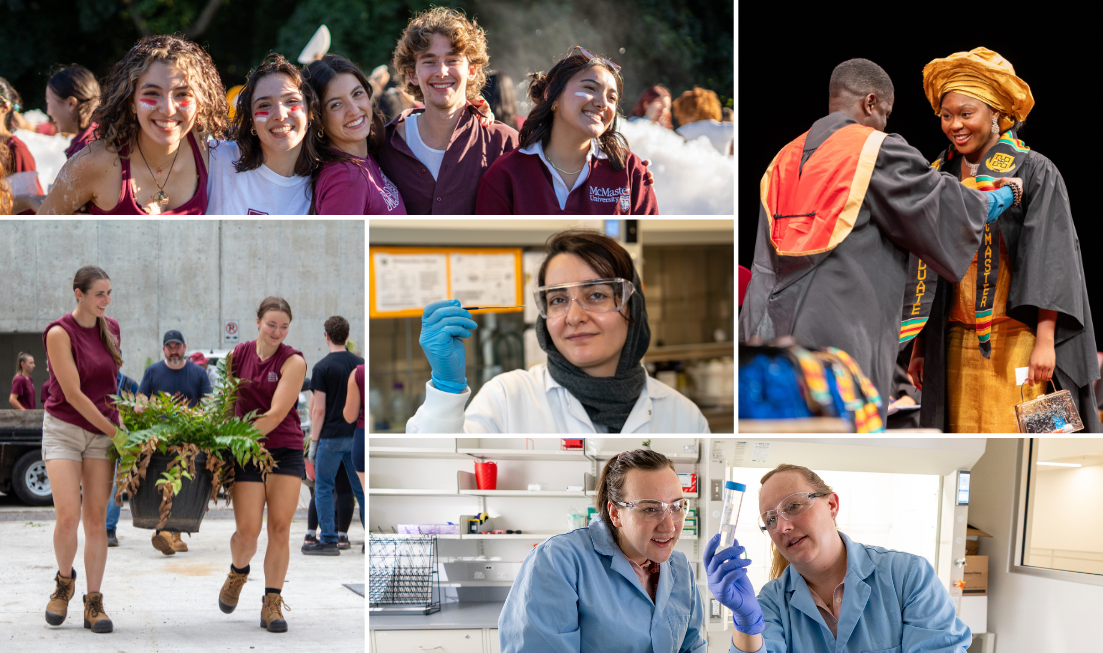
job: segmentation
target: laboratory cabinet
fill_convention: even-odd
[[[429,651],[436,653],[499,653],[498,633],[497,629],[458,629],[456,630],[380,630],[370,631],[372,651],[380,653],[423,653]]]

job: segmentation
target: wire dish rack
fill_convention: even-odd
[[[371,534],[369,538],[369,613],[431,614],[440,610],[440,598],[437,546],[437,537],[432,535],[399,537]]]

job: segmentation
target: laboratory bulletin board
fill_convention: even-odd
[[[457,299],[465,306],[515,306],[523,304],[522,248],[380,247],[369,247],[369,318],[421,317],[424,307],[437,300]],[[521,312],[522,308],[479,311],[500,313]]]

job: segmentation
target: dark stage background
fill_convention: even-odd
[[[1093,136],[1099,125],[1097,102],[1088,99],[1098,93],[1098,34],[1089,33],[1095,21],[1034,2],[1021,12],[1009,5],[907,4],[907,13],[885,12],[882,5],[838,4],[834,10],[804,10],[804,5],[739,3],[738,126],[738,263],[750,269],[753,260],[758,218],[760,178],[776,153],[827,113],[829,77],[835,65],[856,56],[871,59],[886,70],[895,86],[895,103],[886,131],[899,134],[931,161],[949,144],[922,90],[922,67],[933,59],[982,46],[997,51],[1012,63],[1018,76],[1030,85],[1036,104],[1019,135],[1029,147],[1051,159],[1064,176],[1080,243],[1097,342],[1103,344],[1103,258],[1098,251],[1098,209],[1089,204],[1099,191],[1103,148]],[[1005,19],[997,21],[996,8]]]

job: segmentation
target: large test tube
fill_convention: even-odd
[[[746,485],[730,481],[725,481],[723,492],[723,505],[720,528],[719,532],[721,536],[718,549],[722,549],[730,546],[735,539],[735,533],[742,502],[746,489]]]

